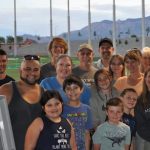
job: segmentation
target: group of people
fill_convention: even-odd
[[[96,62],[93,61],[94,57],[94,51],[91,45],[86,43],[81,44],[77,50],[77,57],[79,61],[78,65],[73,64],[71,57],[67,55],[68,47],[64,39],[55,36],[49,44],[48,49],[50,56],[50,62],[42,66],[40,64],[40,57],[36,55],[25,55],[21,63],[19,71],[20,75],[20,79],[17,82],[6,74],[6,69],[8,57],[5,51],[0,48],[0,95],[5,95],[8,105],[15,143],[16,150],[46,150],[50,149],[77,150],[109,150],[148,150],[150,146],[150,60],[150,48],[146,47],[142,52],[136,48],[127,51],[125,55],[113,54],[114,50],[112,41],[107,38],[101,39],[99,43],[99,49],[100,59]]]

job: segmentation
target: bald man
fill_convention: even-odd
[[[27,55],[23,57],[25,58],[24,59],[21,64],[20,71],[19,69],[20,75],[20,80],[18,81],[7,83],[1,86],[0,89],[0,95],[5,95],[8,103],[9,110],[14,137],[16,148],[16,150],[23,150],[24,148],[24,142],[26,131],[29,125],[35,118],[41,114],[41,106],[39,103],[43,90],[39,85],[37,82],[40,76],[40,66],[39,57],[35,55]]]

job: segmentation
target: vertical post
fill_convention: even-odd
[[[113,33],[112,31],[113,37],[113,41],[114,53],[116,53],[116,9],[115,0],[113,0]]]
[[[17,56],[17,29],[16,16],[16,0],[14,0],[14,56]]]
[[[70,7],[69,0],[68,1],[68,6],[67,4],[68,8],[68,55],[71,56],[71,52],[70,41]]]
[[[88,37],[89,35],[88,43],[91,44],[91,15],[90,4],[90,0],[88,0]]]
[[[50,0],[50,37],[51,41],[53,37],[53,30],[52,17],[52,0]]]
[[[145,0],[142,0],[142,50],[145,46]]]

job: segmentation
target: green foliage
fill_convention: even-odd
[[[7,44],[13,44],[14,42],[14,37],[12,36],[7,36]]]
[[[0,37],[0,44],[4,44],[5,42],[5,38],[4,37]]]
[[[131,34],[131,38],[136,38],[137,36],[133,34],[132,36]]]
[[[23,37],[21,36],[17,36],[17,43],[20,44],[23,42]]]
[[[128,45],[128,40],[125,40],[124,44],[127,45]]]

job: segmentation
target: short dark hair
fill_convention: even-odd
[[[121,92],[120,96],[122,97],[128,92],[132,92],[137,94],[136,90],[132,88],[126,88]]]
[[[80,77],[77,76],[72,74],[73,75],[70,75],[64,80],[63,85],[63,90],[65,91],[66,86],[69,85],[74,84],[78,85],[82,90],[83,86],[83,83]]]
[[[112,106],[121,106],[123,111],[123,104],[120,98],[119,97],[115,97],[110,99],[109,100],[106,104],[106,109],[107,111],[109,107]]]
[[[107,38],[104,38],[100,40],[99,43],[99,47],[104,43],[109,43],[113,48],[113,44],[111,39]]]
[[[0,49],[0,55],[6,55],[7,57],[7,53],[2,49]]]
[[[43,93],[41,98],[40,103],[42,106],[46,106],[45,105],[50,99],[54,98],[58,99],[62,104],[63,102],[63,100],[61,96],[58,91],[54,90],[46,90],[48,91],[44,91],[44,93]]]

